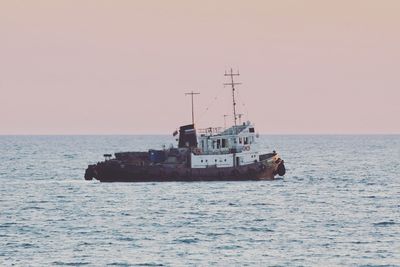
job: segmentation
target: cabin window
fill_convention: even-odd
[[[239,144],[242,144],[242,139],[243,138],[239,137]]]
[[[244,144],[247,145],[248,143],[248,138],[246,137],[244,137]]]
[[[255,131],[255,129],[253,128],[249,128],[249,132],[252,133],[256,132]]]
[[[203,163],[203,160],[201,160],[201,163]]]
[[[217,149],[220,149],[221,145],[221,140],[219,139],[217,139]]]
[[[222,139],[222,148],[223,148],[227,147],[226,142],[227,144],[226,140],[227,141],[226,139]]]

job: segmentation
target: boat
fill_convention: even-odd
[[[233,111],[233,126],[226,128],[212,127],[196,130],[194,119],[193,96],[199,93],[186,93],[192,96],[192,123],[180,127],[173,135],[179,135],[177,147],[172,146],[168,148],[158,149],[150,149],[146,151],[121,152],[115,153],[113,158],[111,154],[104,154],[105,160],[88,166],[84,176],[85,180],[97,179],[101,182],[157,182],[180,181],[188,182],[199,181],[234,181],[257,180],[273,180],[277,176],[284,176],[286,171],[284,161],[276,151],[268,152],[260,150],[256,145],[259,136],[256,132],[254,124],[249,121],[244,122],[238,121],[239,116],[236,111],[235,86],[240,83],[234,82],[234,76],[240,75],[232,70],[224,75],[230,77],[230,82],[223,85],[230,85],[232,89]]]

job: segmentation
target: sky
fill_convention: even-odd
[[[342,0],[330,1],[310,0],[242,1],[230,0],[134,1],[112,0],[108,1],[0,0],[0,134],[171,134],[177,127],[191,122],[191,98],[184,93],[192,91],[201,93],[195,97],[195,119],[197,128],[224,126],[224,114],[228,126],[233,122],[231,88],[223,85],[227,80],[223,73],[231,68],[241,74],[236,80],[242,84],[237,87],[238,113],[244,114],[242,120],[251,120],[261,134],[400,134],[400,0]]]

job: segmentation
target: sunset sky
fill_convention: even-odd
[[[193,90],[201,93],[195,100],[197,128],[224,125],[224,114],[232,114],[230,88],[222,86],[227,80],[222,74],[231,67],[240,71],[238,94],[238,110],[254,122],[259,132],[265,134],[341,134],[400,133],[400,1],[394,0],[303,1],[299,0],[253,1],[176,1],[121,1],[76,1],[50,0],[36,1],[0,0],[0,134],[170,134],[180,125],[191,122],[190,98],[184,93]],[[227,117],[228,123],[232,123],[232,117]]]

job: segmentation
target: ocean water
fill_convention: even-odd
[[[84,181],[83,176],[87,165],[101,160],[104,153],[155,148],[174,142],[170,136],[0,136],[0,266],[56,266],[60,265],[79,266],[268,266],[400,266],[400,136],[264,136],[260,138],[261,145],[269,150],[277,150],[286,162],[287,176],[274,181],[169,183],[100,183],[96,181]]]

